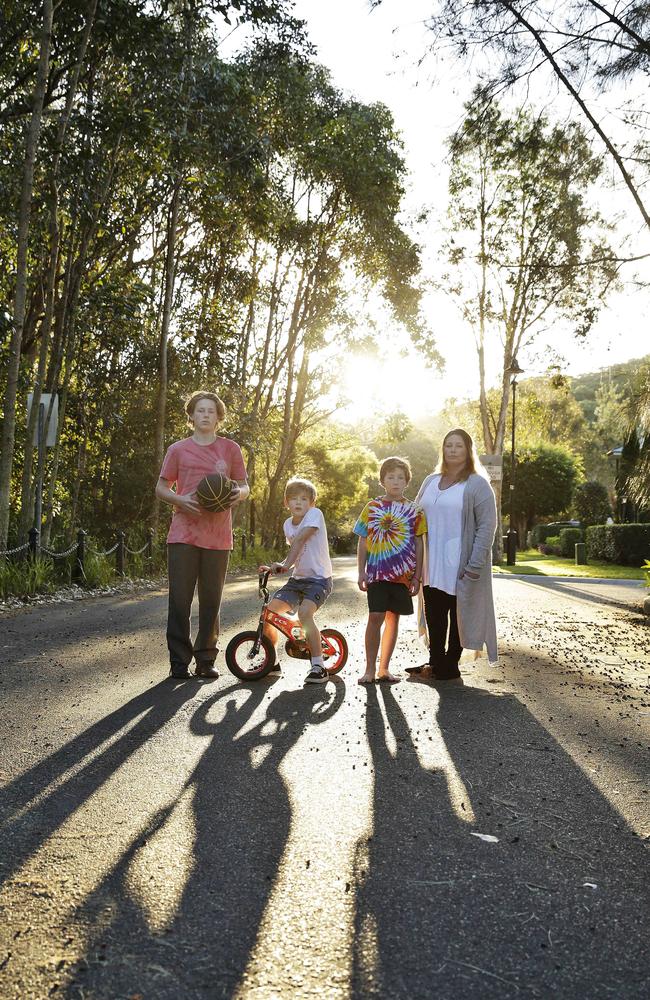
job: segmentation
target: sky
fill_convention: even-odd
[[[474,83],[471,68],[450,57],[429,58],[417,66],[430,38],[422,21],[431,7],[430,0],[388,1],[371,13],[367,0],[295,0],[294,13],[307,22],[309,36],[317,49],[317,59],[329,68],[335,85],[367,102],[380,101],[388,106],[403,137],[409,177],[405,206],[407,216],[425,207],[430,210],[430,230],[417,233],[423,247],[425,276],[433,277],[436,267],[434,251],[447,202],[447,173],[445,141],[462,119],[462,109]],[[446,364],[442,376],[426,368],[395,328],[387,332],[388,349],[374,358],[349,358],[341,377],[342,392],[356,401],[338,411],[338,418],[348,421],[401,409],[413,419],[440,411],[446,398],[477,398],[478,380],[472,336],[448,300],[430,296],[425,301],[425,315],[434,332]],[[528,375],[544,374],[549,362],[559,361],[565,373],[576,375],[637,357],[650,352],[650,296],[629,284],[612,296],[586,342],[577,342],[567,328],[559,328],[548,334],[549,352],[537,357],[530,353],[517,359]],[[612,202],[638,226],[634,207],[626,194],[611,194]],[[562,96],[553,99],[544,91],[548,111],[563,114]],[[499,374],[500,359],[494,357],[489,367],[493,378]],[[647,238],[644,247],[640,237],[635,252],[650,251]],[[359,400],[359,385],[365,384],[364,398]]]

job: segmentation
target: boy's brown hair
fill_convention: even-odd
[[[398,456],[388,456],[382,463],[379,476],[380,481],[383,485],[385,475],[395,469],[401,469],[405,474],[407,486],[410,481],[412,476],[409,460]]]
[[[317,493],[316,487],[312,482],[305,478],[294,477],[287,482],[284,492],[284,498],[285,502],[295,496],[299,493],[304,492],[309,496],[311,502],[314,503],[316,499]]]
[[[219,425],[224,420],[226,413],[226,409],[225,405],[218,395],[210,391],[197,390],[186,399],[184,408],[188,418],[187,422],[189,427],[193,427],[192,417],[196,406],[200,401],[205,399],[213,401],[216,405],[217,417]]]

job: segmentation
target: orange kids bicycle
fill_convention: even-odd
[[[269,623],[286,637],[285,650],[290,657],[309,660],[311,655],[303,630],[296,617],[288,617],[268,609],[270,595],[267,587],[270,570],[265,569],[259,573],[259,594],[263,602],[257,630],[242,631],[233,637],[226,648],[225,658],[228,669],[241,680],[257,680],[268,674],[275,665],[276,659],[274,646],[263,632],[265,623]],[[320,629],[324,666],[329,675],[335,675],[343,669],[348,657],[348,644],[343,634],[332,628]]]

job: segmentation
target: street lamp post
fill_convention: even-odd
[[[512,357],[509,366],[505,370],[505,374],[511,376],[512,398],[512,431],[511,454],[510,487],[509,522],[506,545],[507,565],[512,566],[516,565],[517,533],[514,527],[514,499],[516,464],[515,443],[516,421],[516,396],[517,376],[525,371],[519,367],[516,357]]]

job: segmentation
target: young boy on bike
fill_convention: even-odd
[[[316,488],[308,479],[293,478],[285,485],[284,502],[291,515],[284,523],[283,527],[289,550],[283,561],[273,563],[270,568],[273,573],[284,573],[292,569],[291,577],[275,594],[268,609],[284,614],[288,611],[296,613],[305,633],[311,656],[311,668],[304,684],[327,682],[328,674],[324,666],[320,633],[313,617],[332,592],[332,569],[325,521],[321,510],[316,507]],[[275,646],[278,638],[278,631],[267,622],[264,632]]]
[[[389,671],[390,661],[396,644],[400,615],[413,613],[412,595],[419,591],[423,557],[423,536],[426,532],[426,519],[420,508],[403,495],[411,477],[411,469],[407,459],[392,456],[383,461],[380,471],[380,480],[386,495],[371,501],[365,506],[353,530],[359,537],[357,555],[359,588],[367,593],[369,612],[365,638],[366,669],[357,682],[365,685],[373,682],[398,683],[401,679]],[[377,654],[380,653],[378,674],[375,678]]]

